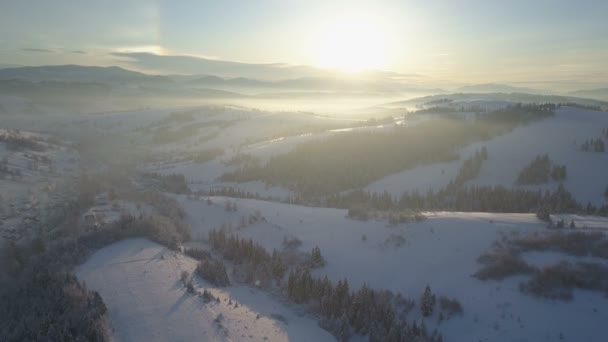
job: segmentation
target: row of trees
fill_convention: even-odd
[[[566,103],[560,103],[559,106],[565,106],[569,107],[578,108],[586,110],[597,111],[602,111],[602,109],[600,106],[590,105],[581,104],[579,103],[570,102]]]
[[[236,198],[247,198],[263,200],[270,200],[273,198],[269,197],[263,197],[257,192],[244,191],[240,189],[232,187],[225,186],[221,187],[212,188],[208,190],[201,193],[201,194],[209,196],[220,196]]]
[[[378,210],[404,210],[408,209],[430,211],[438,210],[459,211],[504,212],[536,212],[543,208],[552,212],[565,212],[595,214],[608,214],[608,206],[597,207],[590,204],[586,206],[579,204],[573,196],[560,184],[555,191],[544,190],[511,189],[500,186],[470,186],[453,190],[454,187],[448,186],[442,190],[423,193],[417,192],[405,192],[398,198],[393,198],[387,191],[381,194],[358,190],[331,196],[322,201],[326,206],[346,209],[354,207]],[[294,202],[298,202],[297,198]]]
[[[605,152],[605,144],[602,138],[598,138],[596,139],[590,139],[585,141],[580,147],[581,151],[588,152]],[[603,133],[606,137],[606,139],[608,139],[608,135],[607,137],[605,132]]]
[[[153,183],[150,185],[155,185],[159,190],[173,193],[186,194],[190,193],[185,176],[182,174],[171,174],[167,175],[158,173],[149,172],[145,173],[142,173],[142,177],[147,181]]]
[[[608,215],[608,205],[596,206],[589,203],[585,205],[577,202],[570,192],[565,189],[560,183],[555,191],[546,190],[512,189],[501,186],[472,186],[462,187],[458,186],[452,181],[443,189],[436,191],[430,190],[426,192],[412,191],[406,191],[396,198],[386,191],[381,193],[365,191],[360,189],[324,197],[311,197],[293,196],[283,202],[291,204],[328,207],[344,209],[349,209],[349,216],[358,219],[368,219],[370,210],[385,212],[391,211],[396,212],[445,210],[459,211],[502,212],[530,212],[535,213],[541,210],[548,212],[567,212],[598,215]],[[225,194],[229,193],[240,197],[261,199],[255,195],[248,197],[246,193],[235,190],[221,192]],[[603,196],[608,199],[608,186]],[[407,218],[413,217],[408,213]]]

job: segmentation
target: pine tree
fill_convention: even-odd
[[[425,289],[424,293],[421,299],[421,302],[420,307],[422,315],[425,317],[431,316],[433,312],[435,301],[434,296],[431,291],[430,287],[427,285]]]
[[[312,250],[311,255],[311,261],[312,267],[316,268],[317,267],[321,267],[325,266],[325,260],[321,254],[319,246],[315,246]]]
[[[487,160],[488,156],[486,147],[484,145],[481,150],[481,156],[483,160]]]
[[[352,334],[351,332],[351,328],[348,322],[348,319],[345,313],[339,319],[337,322],[336,329],[336,334],[339,341],[348,341],[350,338]]]

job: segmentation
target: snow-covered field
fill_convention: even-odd
[[[175,195],[185,210],[195,238],[204,238],[211,229],[223,226],[242,237],[251,238],[270,250],[283,248],[284,239],[300,239],[300,251],[308,252],[317,245],[328,262],[325,267],[315,270],[317,276],[328,276],[333,282],[347,278],[352,290],[366,284],[374,288],[390,290],[418,300],[426,285],[430,285],[434,293],[457,299],[464,306],[464,314],[439,323],[436,316],[424,321],[429,330],[437,328],[448,341],[559,341],[605,341],[601,332],[608,315],[608,297],[597,292],[575,291],[574,300],[567,302],[542,299],[523,294],[518,289],[525,277],[518,276],[499,281],[482,281],[472,276],[480,267],[476,259],[504,237],[548,231],[533,214],[461,213],[453,212],[427,213],[423,222],[391,226],[380,220],[358,221],[346,218],[346,210],[308,207],[245,199],[211,198]],[[300,307],[291,305],[261,290],[236,284],[223,289],[215,288],[200,279],[194,283],[199,290],[206,288],[221,299],[220,303],[205,303],[196,296],[188,294],[179,279],[181,271],[193,272],[196,261],[144,239],[132,239],[116,243],[100,250],[75,270],[78,277],[100,293],[109,310],[116,341],[215,340],[238,341],[317,341],[334,340]],[[153,156],[140,170],[184,175],[192,191],[230,185],[259,195],[286,198],[293,194],[286,189],[267,185],[261,182],[225,183],[217,180],[224,172],[235,169],[225,162],[238,154],[250,155],[263,162],[306,141],[322,138],[348,130],[331,128],[313,133],[284,133],[298,128],[345,121],[298,112],[267,112],[236,107],[189,107],[154,109],[129,112],[99,113],[61,119],[48,126],[46,119],[35,124],[33,115],[39,110],[16,98],[2,98],[2,111],[28,114],[6,118],[6,127],[30,126],[42,131],[67,132],[76,136],[87,129],[102,135],[128,136],[138,148],[145,147]],[[487,147],[488,159],[483,162],[479,176],[467,183],[471,185],[502,185],[512,188],[521,169],[538,155],[547,154],[557,164],[566,165],[568,176],[563,185],[582,203],[604,204],[604,190],[608,184],[608,158],[605,153],[581,152],[578,147],[584,140],[600,137],[603,128],[608,128],[608,113],[562,106],[555,116],[517,128],[510,133],[464,147],[455,161],[415,167],[380,179],[368,185],[367,190],[400,195],[403,191],[441,189],[455,178],[462,163],[482,147]],[[57,189],[55,178],[70,176],[77,170],[77,153],[57,145],[44,154],[53,161],[54,169],[30,166],[24,152],[10,151],[0,142],[0,159],[6,156],[10,167],[21,169],[26,178],[0,180],[5,205],[18,201],[26,212],[30,202],[40,202],[42,188]],[[563,260],[607,263],[604,259],[566,256],[559,253],[531,252],[521,256],[529,263],[540,267]],[[578,230],[608,231],[608,218],[556,214],[567,222],[574,220]],[[199,125],[200,129],[191,135],[165,143],[154,142],[153,136],[161,126],[174,132],[192,125]],[[197,163],[187,159],[188,153],[222,147],[223,154],[207,162]],[[512,102],[503,100],[473,99],[455,104],[496,108]],[[195,110],[192,121],[167,121],[171,113]],[[91,208],[113,220],[120,213],[107,204]],[[266,220],[241,227],[243,218],[259,212]],[[147,213],[129,203],[123,203],[123,212]],[[557,188],[557,181],[528,188],[537,189]],[[236,203],[239,210],[229,212],[225,210],[227,200]],[[394,124],[356,128],[382,131]],[[412,311],[410,319],[422,320],[418,313]]]
[[[267,294],[257,289],[237,285],[222,289],[214,288],[202,280],[195,278],[195,287],[201,291],[205,288],[220,299],[219,303],[214,302],[206,303],[196,295],[187,293],[180,279],[181,271],[194,272],[196,261],[145,239],[129,239],[113,244],[98,251],[74,271],[89,288],[99,292],[108,308],[113,331],[111,336],[117,341],[333,341],[333,337],[319,327],[314,319],[296,311]]]
[[[185,197],[179,197],[180,202],[186,210],[195,235],[204,236],[210,229],[229,224],[239,236],[252,239],[269,249],[282,249],[283,238],[298,238],[302,242],[300,249],[306,252],[318,245],[329,264],[315,272],[321,276],[325,275],[335,281],[347,278],[352,289],[367,284],[374,288],[393,290],[417,300],[428,283],[436,294],[458,299],[464,307],[464,314],[438,324],[435,317],[424,323],[429,327],[437,327],[449,341],[558,341],[560,332],[565,340],[604,341],[598,333],[608,316],[608,298],[601,294],[577,290],[572,302],[551,301],[522,294],[518,288],[523,277],[514,277],[501,281],[482,281],[471,276],[481,267],[476,260],[483,252],[491,250],[493,242],[514,235],[548,231],[532,214],[455,213],[449,212],[427,213],[428,219],[420,223],[392,226],[380,221],[361,222],[345,218],[345,210],[306,207],[252,200],[214,197],[210,206],[205,200],[190,200]],[[608,218],[572,217],[580,228],[592,224],[594,229],[608,230]],[[239,226],[240,217],[258,212],[268,221],[243,228]],[[545,264],[571,259],[558,253],[541,254]],[[224,210],[227,199],[237,204],[238,211],[229,213]],[[414,313],[412,318],[421,319]]]

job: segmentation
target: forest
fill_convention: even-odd
[[[517,105],[480,115],[473,122],[447,114],[443,118],[429,122],[424,120],[416,125],[408,127],[396,127],[385,132],[354,131],[337,134],[325,139],[300,144],[288,153],[271,158],[266,165],[248,164],[234,171],[223,174],[220,180],[241,182],[260,180],[273,185],[282,185],[304,196],[315,196],[332,194],[341,191],[363,187],[373,181],[394,173],[419,165],[452,160],[457,158],[456,152],[458,148],[508,132],[518,125],[552,115],[557,107],[553,104],[537,105]]]

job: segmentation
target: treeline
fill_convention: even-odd
[[[436,332],[429,334],[423,322],[419,325],[414,321],[410,324],[404,319],[415,306],[415,301],[407,299],[386,290],[374,290],[365,285],[356,291],[350,291],[347,279],[338,281],[336,285],[326,277],[322,278],[313,277],[308,269],[291,271],[287,283],[287,297],[295,303],[308,305],[314,312],[320,316],[320,326],[329,331],[340,341],[348,341],[353,334],[368,335],[370,341],[443,341],[442,336]],[[429,303],[423,294],[420,310],[423,316],[427,317],[432,314],[436,302]],[[431,297],[429,287],[426,295]]]
[[[520,172],[516,180],[516,184],[520,185],[541,184],[548,182],[550,179],[561,182],[565,180],[567,176],[566,165],[558,165],[553,163],[547,154],[543,155],[539,155],[529,164],[524,167]]]
[[[214,159],[224,154],[224,150],[221,148],[210,148],[212,149],[207,149],[199,151],[197,151],[192,154],[192,160],[196,163],[205,163]]]
[[[456,117],[447,116],[439,119],[421,123],[413,127],[395,127],[384,132],[354,131],[333,135],[325,139],[306,142],[297,146],[288,153],[271,158],[266,165],[247,164],[234,171],[223,174],[220,180],[242,182],[260,180],[270,184],[282,185],[304,196],[321,196],[355,188],[363,187],[373,181],[394,173],[419,165],[455,159],[457,149],[476,141],[484,140],[509,131],[516,126],[532,120],[539,119],[553,114],[556,106],[552,104],[536,105],[523,105],[519,104],[482,115],[472,122]]]
[[[542,210],[548,214],[552,212],[568,212],[595,215],[608,215],[608,205],[596,206],[590,203],[584,204],[578,203],[574,197],[560,184],[556,190],[552,191],[546,190],[512,189],[501,186],[473,186],[461,187],[452,181],[444,188],[437,191],[430,190],[426,192],[412,191],[406,191],[396,198],[386,191],[381,193],[366,191],[361,189],[323,197],[315,197],[293,196],[281,202],[290,204],[344,209],[348,209],[349,217],[365,220],[369,218],[374,211],[380,216],[385,216],[392,223],[405,223],[424,219],[416,214],[417,211],[453,211],[476,212],[521,212],[537,213]],[[273,200],[255,194],[244,192],[230,188],[214,191],[212,195],[244,198]],[[605,188],[604,197],[608,199],[608,187]]]
[[[361,189],[323,197],[315,197],[293,196],[279,202],[297,205],[348,209],[348,216],[357,219],[366,220],[372,217],[382,217],[388,219],[391,224],[406,223],[421,220],[425,217],[416,213],[420,211],[457,211],[472,212],[537,213],[541,212],[547,215],[551,213],[567,212],[583,214],[608,216],[608,204],[597,206],[590,203],[584,204],[579,203],[560,183],[555,191],[548,190],[512,189],[501,186],[473,186],[461,187],[452,181],[444,188],[437,191],[430,190],[426,192],[412,191],[406,191],[396,198],[386,191],[381,193],[366,191]],[[228,188],[213,193],[216,195],[243,198],[274,200],[270,198],[263,198],[256,193],[254,194]],[[608,200],[608,187],[605,188],[604,197]]]
[[[548,117],[554,115],[555,111],[559,106],[551,103],[539,104],[524,104],[519,103],[507,106],[503,108],[491,111],[482,115],[481,118],[489,121],[510,123],[516,125],[525,124],[532,121]]]
[[[447,114],[460,112],[464,111],[464,107],[458,108],[447,106],[432,106],[430,107],[416,110],[414,114]]]
[[[576,108],[593,111],[602,111],[602,109],[600,106],[588,105],[581,104],[572,102],[567,102],[569,103],[560,103],[559,106],[564,106]]]
[[[580,147],[581,151],[588,152],[605,152],[605,144],[602,138],[598,138],[596,139],[589,139],[584,142]]]
[[[450,211],[481,212],[536,212],[540,210],[546,210],[552,212],[565,212],[591,214],[608,215],[608,205],[597,207],[589,203],[585,206],[579,204],[573,196],[560,184],[556,190],[550,191],[519,189],[509,189],[502,186],[471,186],[460,188],[449,185],[442,190],[423,193],[417,192],[404,192],[399,198],[395,198],[387,192],[381,194],[358,190],[330,196],[321,201],[320,205],[337,208],[349,209],[355,207],[386,211],[414,210],[431,211],[445,210]],[[292,201],[298,203],[299,198]],[[303,204],[307,202],[302,200]]]
[[[182,174],[171,174],[167,175],[158,173],[150,172],[146,172],[141,175],[147,182],[151,182],[157,189],[162,191],[181,194],[187,194],[191,192],[187,184],[186,177]]]
[[[216,187],[205,191],[199,190],[196,194],[204,196],[218,196],[236,198],[255,199],[259,200],[274,201],[281,201],[280,199],[274,198],[270,195],[264,196],[260,195],[258,192],[244,191],[240,189],[228,186],[223,186],[221,187]]]

